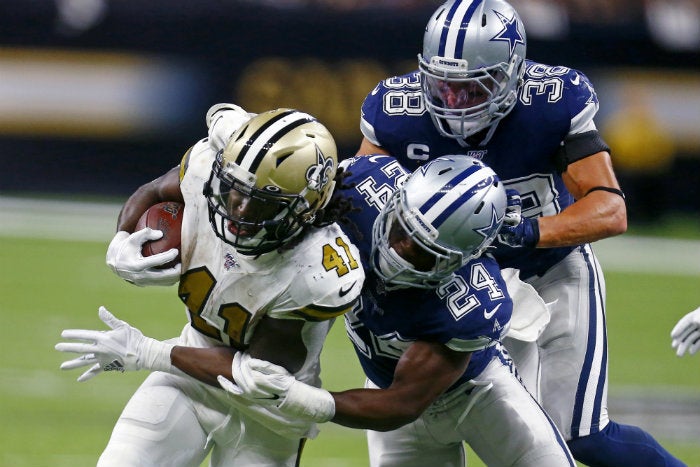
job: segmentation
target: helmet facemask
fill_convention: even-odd
[[[422,88],[425,104],[438,131],[445,137],[457,139],[465,139],[495,124],[507,115],[516,104],[518,84],[523,71],[522,62],[515,57],[508,63],[499,63],[492,66],[470,71],[456,71],[452,68],[447,69],[440,65],[451,59],[434,56],[428,62],[419,54],[419,65],[422,75]],[[464,62],[463,60],[450,60],[453,62]],[[462,67],[466,69],[466,62]]]
[[[297,195],[284,194],[274,185],[256,188],[253,175],[233,163],[223,168],[221,152],[214,162],[210,178],[206,185],[205,193],[209,207],[209,218],[214,230],[218,237],[236,248],[240,253],[248,255],[257,255],[277,249],[300,233],[306,225],[314,221],[314,214],[303,194]]]
[[[385,283],[387,290],[405,287],[410,287],[431,289],[437,287],[465,263],[462,252],[442,245],[436,241],[438,233],[424,218],[419,211],[406,209],[405,202],[401,201],[403,190],[397,190],[388,201],[375,221],[373,227],[373,238],[370,262],[375,272]],[[424,258],[432,258],[430,268],[419,267],[402,258],[392,246],[392,239],[397,236],[406,236],[425,253]]]
[[[424,36],[422,54],[418,55],[424,102],[438,131],[443,136],[461,141],[487,129],[493,134],[498,122],[512,110],[517,100],[517,92],[523,77],[526,49],[526,37],[523,25],[516,11],[506,2],[498,0],[449,0],[438,8],[428,22]]]
[[[233,134],[223,150],[218,153],[214,162],[209,180],[205,185],[204,192],[208,202],[210,222],[217,236],[243,254],[256,256],[283,247],[304,231],[305,227],[314,222],[318,211],[324,207],[332,193],[337,166],[337,148],[330,132],[311,115],[292,109],[277,109],[254,116]]]
[[[454,272],[471,260],[481,255],[496,237],[505,217],[506,201],[505,189],[493,170],[474,158],[462,155],[440,157],[419,168],[410,175],[402,186],[393,193],[374,222],[372,234],[372,249],[369,261],[377,276],[383,280],[388,290],[399,287],[435,288],[450,280]]]

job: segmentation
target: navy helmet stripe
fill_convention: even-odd
[[[475,0],[470,4],[468,9],[461,18],[454,18],[462,2],[456,0],[452,5],[447,15],[441,35],[438,56],[446,56],[447,41],[450,30],[454,27],[458,27],[459,31],[456,38],[456,45],[453,58],[462,59],[463,46],[467,31],[467,27],[477,9],[484,0]]]
[[[482,166],[476,164],[460,172],[454,177],[444,184],[442,188],[436,191],[436,193],[418,208],[422,214],[426,214],[434,205],[451,192],[453,188],[483,168]],[[456,197],[450,205],[443,209],[431,224],[436,228],[440,226],[465,202],[472,196],[474,187],[470,187],[460,195]]]
[[[457,185],[483,167],[479,165],[475,164],[474,165],[465,170],[460,172],[454,177],[448,181],[427,200],[421,205],[419,209],[422,214],[426,214],[439,200],[443,198],[452,187]]]
[[[465,202],[470,198],[473,193],[471,189],[462,194],[450,204],[447,208],[443,210],[440,214],[432,223],[433,227],[438,228]]]

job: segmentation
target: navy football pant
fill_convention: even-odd
[[[638,427],[620,424],[610,421],[602,431],[580,438],[568,441],[568,445],[576,460],[590,467],[686,467],[684,463],[674,457],[667,451],[649,434]]]

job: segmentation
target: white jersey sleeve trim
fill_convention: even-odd
[[[570,135],[578,134],[598,129],[597,128],[593,120],[598,110],[598,103],[590,103],[584,107],[584,109],[578,114],[572,118],[569,134]]]
[[[363,117],[360,122],[360,128],[363,135],[366,139],[376,146],[380,147],[382,146],[377,139],[374,128],[367,120]]]

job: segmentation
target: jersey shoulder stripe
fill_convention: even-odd
[[[290,315],[314,321],[327,320],[338,316],[350,310],[360,294],[364,278],[364,271],[359,260],[359,252],[336,223],[319,228],[312,228],[307,231],[303,240],[291,250],[284,253],[285,275],[288,286],[277,298],[277,308],[268,312],[277,316]]]
[[[180,174],[180,182],[181,190],[186,199],[188,195],[195,197],[201,196],[203,184],[208,180],[211,170],[215,155],[214,151],[209,147],[207,138],[199,141],[189,149],[181,161]]]
[[[180,165],[179,176],[179,180],[181,183],[188,169],[190,156],[194,147],[195,146],[192,146],[186,151],[181,160]]]
[[[359,301],[359,297],[355,299],[355,300],[348,304],[337,307],[330,307],[312,304],[295,311],[294,313],[308,321],[323,321],[335,318],[344,314],[352,310]]]

